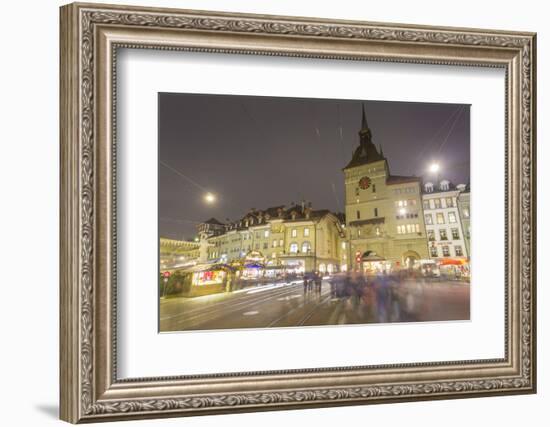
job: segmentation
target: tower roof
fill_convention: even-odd
[[[362,165],[385,159],[382,153],[378,151],[372,140],[372,134],[367,121],[364,105],[362,105],[362,113],[361,128],[359,132],[359,136],[360,140],[359,145],[354,152],[351,160],[344,169],[346,169]]]

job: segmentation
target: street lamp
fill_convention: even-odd
[[[204,196],[204,201],[208,204],[212,204],[216,201],[216,197],[213,193],[209,192],[207,192]]]
[[[433,174],[437,174],[439,172],[440,168],[439,164],[437,163],[432,163],[429,167],[429,171]]]
[[[439,186],[439,175],[440,169],[441,169],[439,164],[435,162],[433,162],[429,167],[429,172],[434,175],[437,182],[436,186]]]

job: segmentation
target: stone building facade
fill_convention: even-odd
[[[362,124],[359,134],[359,144],[350,161],[343,170],[345,177],[345,200],[347,268],[359,271],[376,271],[407,267],[413,267],[428,256],[421,198],[421,178],[413,176],[399,176],[391,174],[389,164],[382,151],[374,145],[363,108]]]

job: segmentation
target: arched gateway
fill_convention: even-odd
[[[402,258],[403,266],[406,268],[413,268],[415,262],[421,259],[420,255],[417,252],[410,250],[408,251],[407,251],[402,254]]]

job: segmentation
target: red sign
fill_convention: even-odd
[[[169,278],[171,274],[169,271],[167,271],[163,273],[163,275],[165,278]]]

